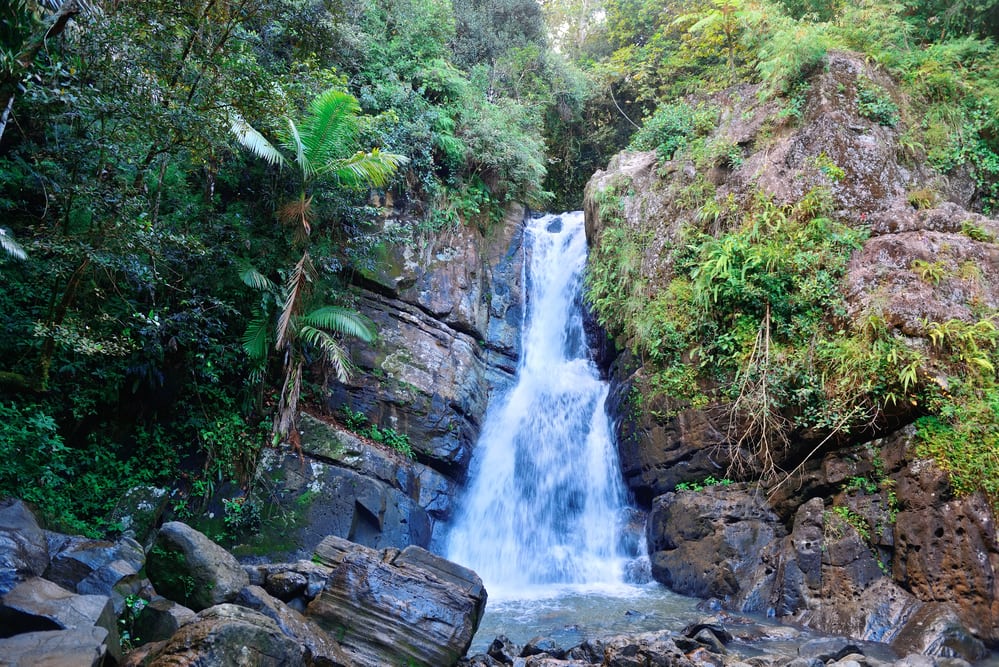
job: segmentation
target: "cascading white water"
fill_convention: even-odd
[[[528,587],[543,584],[608,584],[621,582],[624,559],[618,553],[618,523],[626,503],[618,461],[604,405],[608,389],[588,357],[581,306],[581,282],[587,252],[582,212],[536,218],[527,222],[525,243],[529,258],[525,279],[527,309],[522,341],[522,357],[512,389],[489,407],[470,471],[470,482],[461,511],[448,539],[448,558],[474,569],[483,579],[491,598],[522,594]]]

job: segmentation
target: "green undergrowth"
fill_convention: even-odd
[[[665,259],[648,250],[651,239],[664,232],[649,224],[635,228],[622,222],[623,198],[629,191],[622,183],[597,197],[606,226],[593,252],[586,280],[588,299],[601,323],[643,363],[643,381],[638,404],[651,405],[645,398],[668,397],[673,411],[654,415],[666,419],[680,409],[718,403],[730,406],[730,452],[734,474],[776,482],[785,475],[777,462],[796,434],[806,431],[848,438],[899,414],[924,414],[917,422],[918,454],[931,457],[950,473],[957,492],[985,491],[994,502],[999,496],[999,397],[995,380],[998,335],[993,312],[982,307],[979,321],[922,322],[922,343],[901,337],[876,307],[848,317],[841,284],[849,259],[867,238],[861,222],[834,218],[828,191],[817,187],[793,205],[779,205],[759,193],[741,209],[733,202],[701,204],[695,223],[683,227]],[[705,213],[721,210],[729,228],[711,235]],[[925,266],[926,281],[940,282],[932,265]]]

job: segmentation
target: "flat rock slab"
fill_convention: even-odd
[[[333,569],[325,589],[308,607],[307,616],[335,637],[357,667],[377,667],[390,664],[416,664],[446,667],[455,664],[468,649],[485,607],[486,592],[476,573],[416,547],[409,547],[402,553],[393,549],[377,551],[331,536],[317,547],[317,558]]]
[[[106,640],[109,635],[105,629],[97,627],[64,630],[42,631],[21,634],[0,640],[0,667],[94,667],[103,663],[107,650]]]

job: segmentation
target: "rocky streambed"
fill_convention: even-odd
[[[465,656],[487,605],[487,594],[477,574],[418,547],[373,549],[331,535],[321,540],[310,560],[242,565],[229,553],[183,522],[164,523],[146,549],[131,537],[112,542],[63,535],[42,530],[27,506],[10,498],[0,505],[0,664],[13,666],[164,665],[303,665],[375,667],[389,665],[554,667],[558,665],[595,665],[621,667],[656,665],[879,667],[890,664],[912,667],[959,667],[968,663],[957,657],[910,655],[900,659],[882,644],[808,635],[793,629],[715,611],[685,625],[611,636],[603,632],[570,645],[542,635],[518,644],[500,635],[474,656]]]

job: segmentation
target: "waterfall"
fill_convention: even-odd
[[[522,342],[522,356],[512,388],[489,406],[471,465],[469,486],[447,544],[448,558],[474,569],[483,579],[491,596],[521,593],[533,586],[552,584],[613,584],[621,581],[623,562],[618,549],[618,527],[625,505],[625,495],[605,403],[608,387],[589,358],[583,326],[581,287],[587,251],[582,212],[530,219],[525,230],[525,300],[527,307]]]

